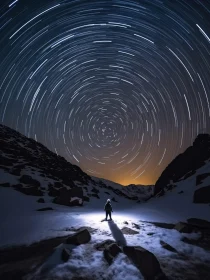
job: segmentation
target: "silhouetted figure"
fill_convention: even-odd
[[[109,214],[110,220],[112,220],[111,213],[112,212],[113,212],[111,204],[110,199],[107,199],[107,201],[105,205],[104,209],[106,212],[106,219],[104,220],[107,220]]]

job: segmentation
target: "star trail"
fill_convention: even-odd
[[[210,133],[210,1],[189,0],[145,0],[139,1],[113,0],[107,1],[54,0],[31,1],[25,0],[7,1],[1,0],[0,8],[0,122],[47,146],[50,150],[64,157],[70,162],[79,166],[90,175],[107,179],[124,184],[154,184],[164,169],[172,159],[191,145],[198,133]]]

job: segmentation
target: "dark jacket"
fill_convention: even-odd
[[[107,202],[105,205],[104,210],[107,211],[108,211],[112,212],[112,207],[110,202]]]

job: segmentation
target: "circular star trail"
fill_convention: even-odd
[[[111,1],[47,0],[40,1],[12,0],[0,2],[0,47],[0,122],[47,146],[50,150],[64,157],[70,162],[79,166],[90,175],[108,179],[124,184],[153,184],[164,169],[174,157],[185,150],[199,133],[209,132],[210,122],[210,2],[198,0],[191,1],[153,0],[135,1],[115,0]]]

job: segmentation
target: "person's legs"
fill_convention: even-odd
[[[106,221],[108,217],[108,211],[106,211]]]
[[[111,210],[109,213],[110,220],[112,220],[111,214]]]

